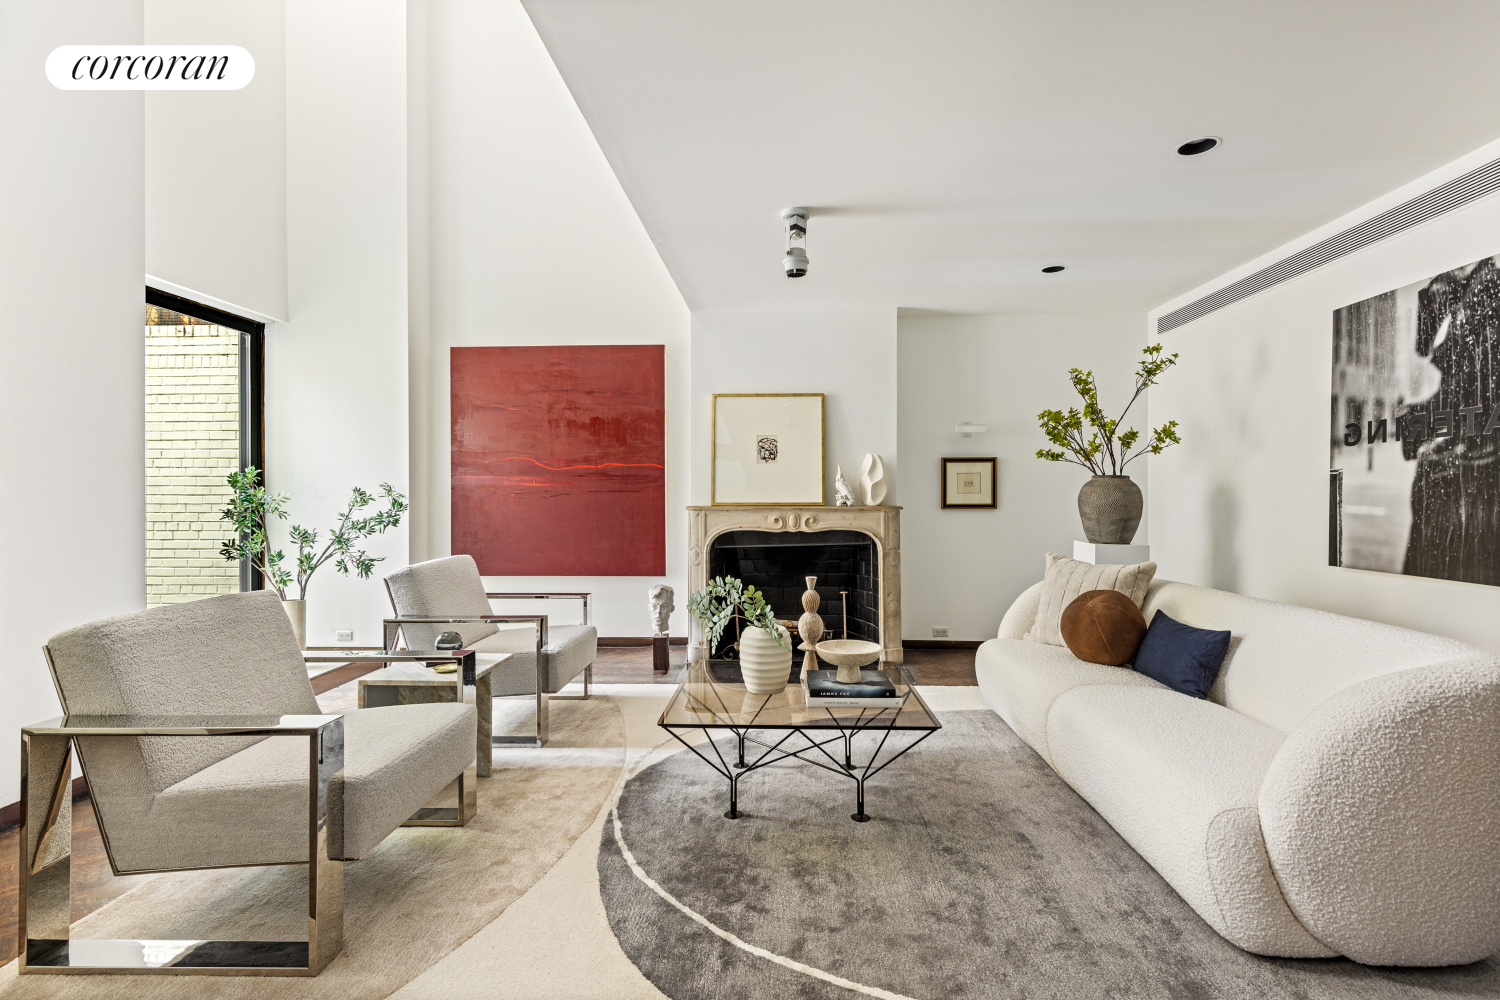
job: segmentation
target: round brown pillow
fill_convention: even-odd
[[[1147,628],[1143,614],[1129,596],[1114,590],[1093,590],[1082,593],[1065,608],[1061,617],[1060,632],[1068,649],[1080,660],[1119,667],[1129,662],[1134,656]]]

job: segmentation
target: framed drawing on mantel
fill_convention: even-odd
[[[712,505],[824,504],[824,469],[823,436],[824,396],[820,393],[714,394],[712,405]]]
[[[942,509],[997,509],[997,458],[942,458]]]

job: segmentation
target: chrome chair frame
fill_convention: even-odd
[[[493,746],[543,747],[549,737],[548,700],[586,700],[591,697],[592,663],[583,670],[583,695],[548,694],[545,690],[546,676],[547,615],[475,615],[471,616],[399,616],[382,620],[384,651],[394,652],[402,626],[408,624],[457,624],[530,622],[536,626],[535,660],[536,668],[537,731],[535,736],[493,735]],[[486,592],[487,599],[581,599],[583,607],[583,625],[591,624],[591,593],[520,593]],[[390,584],[385,585],[390,598]]]
[[[18,974],[182,974],[260,976],[317,976],[342,949],[344,862],[327,858],[327,794],[331,778],[344,768],[344,733],[341,715],[270,716],[66,716],[22,728],[18,919]],[[309,745],[309,800],[308,861],[276,863],[308,865],[308,932],[307,941],[179,941],[70,939],[71,787],[72,739],[83,736],[227,736],[304,737]],[[110,847],[107,829],[93,804],[111,867],[116,875],[193,869],[119,870]],[[266,865],[229,865],[221,867],[262,867]]]

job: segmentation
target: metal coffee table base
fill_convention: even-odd
[[[868,822],[872,817],[865,812],[865,787],[868,780],[931,735],[934,730],[902,730],[921,732],[917,739],[894,752],[877,764],[892,732],[897,731],[888,724],[881,726],[879,717],[889,712],[894,722],[895,711],[879,709],[867,719],[862,711],[860,718],[844,723],[829,711],[834,730],[825,725],[788,728],[776,743],[767,743],[751,734],[752,727],[719,726],[714,729],[727,729],[737,737],[738,760],[727,762],[714,741],[710,727],[662,725],[671,735],[730,782],[730,804],[724,818],[737,819],[741,814],[738,809],[738,779],[744,775],[773,763],[793,758],[854,780],[856,784],[857,810],[850,818],[857,822]],[[880,741],[861,769],[854,761],[853,740],[855,735],[880,733]],[[677,730],[688,732],[702,728],[717,761],[711,759],[681,737]],[[825,747],[842,741],[844,761],[840,763]],[[751,762],[746,760],[746,743],[762,748],[763,752]],[[787,742],[797,735],[807,742],[808,746],[787,748]],[[827,762],[814,756],[814,752],[821,755]]]

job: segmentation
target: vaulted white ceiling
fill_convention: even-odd
[[[1493,49],[1500,32],[1500,3],[1490,0],[840,0],[523,0],[541,36],[691,308],[861,303],[955,312],[1147,310],[1500,136]],[[790,281],[781,274],[781,208],[809,205],[809,276]],[[1201,135],[1223,136],[1223,148],[1195,158],[1176,155],[1178,144]],[[1068,266],[1060,275],[1039,273],[1051,263]]]

